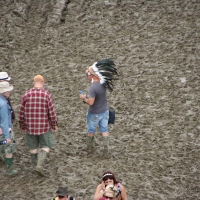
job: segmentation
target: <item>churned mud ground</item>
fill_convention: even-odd
[[[0,163],[0,200],[54,199],[56,189],[60,185],[67,185],[72,195],[76,196],[78,200],[92,200],[95,189],[100,182],[102,173],[106,170],[111,170],[127,189],[128,200],[194,200],[200,198],[200,126],[199,122],[200,102],[200,81],[199,77],[200,69],[200,0],[115,0],[59,0],[32,0],[0,0],[0,71],[7,71],[12,78],[14,89],[11,95],[12,104],[17,116],[21,97],[27,89],[32,88],[32,79],[37,74],[43,75],[46,81],[46,88],[52,93],[59,121],[59,131],[55,134],[56,144],[45,163],[45,170],[48,176],[43,178],[32,172],[29,154],[24,139],[24,135],[20,132],[17,119],[14,124],[17,143],[17,151],[14,156],[14,165],[19,171],[19,175],[15,177],[5,177],[4,172],[4,165]],[[104,159],[101,155],[101,133],[97,132],[95,140],[95,148],[93,154],[88,155],[85,149],[86,130],[85,117],[88,107],[79,100],[79,89],[87,90],[90,84],[85,77],[85,68],[102,58],[110,58],[114,60],[120,73],[119,80],[115,82],[114,92],[108,94],[109,105],[116,111],[116,124],[110,126],[110,159]]]

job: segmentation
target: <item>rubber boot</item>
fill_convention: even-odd
[[[18,171],[17,170],[13,170],[12,168],[13,162],[13,158],[6,158],[6,174],[9,175],[14,175],[18,173]]]
[[[37,154],[31,154],[31,164],[33,168],[35,168],[37,164]]]
[[[43,169],[43,165],[47,155],[47,152],[42,150],[41,150],[38,155],[37,166],[35,167],[35,171],[38,172],[39,175],[44,176],[45,176]]]
[[[87,151],[92,151],[93,146],[94,136],[87,136]]]
[[[2,145],[0,145],[0,160],[1,162],[5,162],[4,153],[4,146]]]
[[[103,156],[106,158],[108,158],[109,150],[109,137],[107,136],[103,136]]]

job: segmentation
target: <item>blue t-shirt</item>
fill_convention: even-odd
[[[94,104],[91,106],[89,106],[88,112],[94,114],[99,114],[104,112],[109,109],[107,101],[106,92],[106,87],[99,82],[92,82],[94,83],[90,86],[89,91],[89,98],[95,98]]]

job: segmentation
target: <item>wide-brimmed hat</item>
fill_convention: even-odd
[[[57,195],[62,196],[68,196],[69,195],[69,191],[68,193],[67,187],[59,187],[56,193]]]
[[[13,90],[13,86],[8,83],[9,82],[4,81],[2,82],[0,82],[0,93],[2,93]]]
[[[12,79],[8,76],[7,72],[0,72],[0,82],[1,80],[10,81]]]
[[[44,80],[43,76],[39,75],[36,75],[34,78],[34,82],[44,82]]]

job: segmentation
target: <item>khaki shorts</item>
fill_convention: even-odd
[[[11,143],[10,144],[2,145],[4,148],[5,154],[11,154],[15,152],[16,150],[16,143],[14,135],[15,135],[13,131],[10,131],[10,135]],[[5,139],[3,136],[3,134],[1,134],[0,137],[0,141]]]
[[[31,135],[27,133],[25,137],[25,140],[27,145],[30,150],[36,149],[40,147],[43,148],[50,148],[54,146],[55,142],[54,136],[52,131],[50,129],[47,133],[40,135]]]

